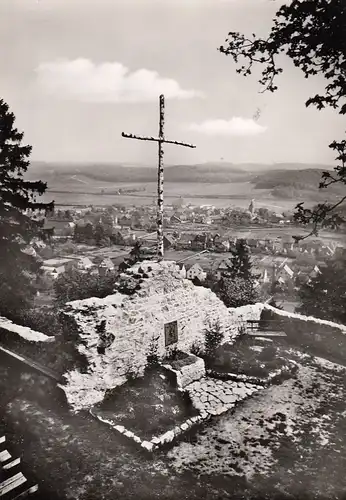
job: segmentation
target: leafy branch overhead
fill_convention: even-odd
[[[280,64],[282,54],[288,56],[303,73],[306,78],[321,74],[326,80],[324,92],[310,97],[306,102],[306,106],[315,105],[319,111],[329,106],[342,115],[346,115],[346,38],[345,34],[346,18],[346,0],[293,0],[290,4],[281,6],[274,17],[271,30],[267,38],[259,38],[253,33],[250,38],[238,32],[230,32],[224,45],[219,48],[220,52],[226,55],[230,55],[238,66],[237,72],[245,76],[251,75],[255,64],[263,67],[259,82],[264,91],[273,92],[277,90],[276,77],[284,71]],[[312,224],[311,234],[316,234],[320,226],[334,227],[345,220],[339,209],[346,197],[339,198],[334,204],[321,204],[311,210],[306,209],[300,204],[295,215],[296,220],[305,224]],[[319,188],[323,189],[334,183],[346,184],[346,140],[332,142],[329,146],[336,154],[337,165],[332,172],[324,172]]]

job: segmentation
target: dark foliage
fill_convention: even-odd
[[[215,355],[217,348],[221,345],[224,335],[221,329],[220,323],[218,321],[210,324],[204,329],[204,342],[205,354],[208,359],[212,359]]]
[[[254,64],[264,65],[260,82],[264,91],[276,92],[275,78],[284,71],[279,65],[278,56],[285,53],[303,73],[306,78],[316,75],[321,75],[326,79],[325,92],[311,97],[306,102],[306,106],[314,105],[320,110],[330,106],[340,114],[346,114],[346,39],[345,35],[346,15],[346,4],[344,0],[293,0],[290,4],[281,6],[276,13],[271,30],[267,38],[260,38],[253,34],[249,37],[237,32],[230,32],[225,46],[221,46],[219,50],[226,55],[230,55],[238,66],[237,72],[245,76],[251,75]],[[296,207],[295,220],[308,226],[310,230],[308,236],[295,238],[299,240],[316,233],[321,226],[336,227],[345,220],[340,214],[339,208],[346,199],[345,190],[334,203],[321,203],[312,210],[304,208],[302,203]],[[336,154],[337,165],[334,169],[334,173],[327,171],[323,173],[319,188],[324,189],[331,185],[339,184],[344,188],[346,181],[346,139],[333,141],[329,146]]]
[[[247,280],[243,278],[237,277],[232,279],[228,278],[221,278],[215,291],[218,296],[224,303],[228,307],[240,307],[249,304],[254,304],[259,301],[259,297],[253,284],[252,280]]]
[[[297,309],[297,312],[340,323],[346,324],[346,284],[345,280],[346,264],[346,258],[344,254],[341,258],[329,260],[325,266],[321,268],[321,272],[315,277],[301,286],[299,293],[300,301],[300,305]]]
[[[140,260],[141,260],[142,253],[141,251],[142,245],[140,242],[136,242],[131,250],[129,254],[130,256],[130,260],[131,266]]]
[[[260,299],[255,288],[255,277],[252,272],[252,265],[250,255],[250,249],[245,240],[239,238],[232,253],[231,262],[227,270],[223,271],[221,279],[216,283],[209,279],[207,282],[214,293],[224,302],[227,307],[239,307],[248,304],[254,304]]]
[[[40,224],[24,214],[27,209],[46,211],[53,209],[53,204],[38,203],[36,198],[46,191],[47,185],[40,181],[28,181],[23,178],[28,169],[31,146],[22,145],[23,135],[14,125],[15,117],[9,110],[9,106],[0,98],[0,314],[12,318],[20,311],[29,307],[36,293],[35,282],[39,272],[40,264],[36,258],[23,252],[32,239],[40,234]]]
[[[231,263],[232,261],[232,266],[227,275],[231,278],[240,278],[251,281],[255,278],[252,273],[252,266],[250,256],[250,249],[245,240],[239,239],[236,243],[235,249],[232,252]]]
[[[74,240],[78,243],[90,243],[94,238],[94,229],[92,223],[88,223],[84,225],[79,225],[77,224],[74,229],[74,237],[73,235]]]
[[[94,274],[90,272],[85,272],[73,269],[62,274],[56,279],[54,283],[55,301],[58,306],[64,305],[68,301],[85,299],[91,297],[98,297],[102,298],[114,293],[117,274],[113,272],[110,272],[105,275]]]

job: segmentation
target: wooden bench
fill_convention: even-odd
[[[264,321],[260,320],[246,320],[246,328],[248,336],[263,337],[285,337],[287,336],[285,332],[281,330],[277,330],[273,328],[282,326],[280,321],[268,320]]]

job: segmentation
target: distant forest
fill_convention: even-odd
[[[303,194],[312,200],[322,200],[331,198],[343,194],[343,186],[339,185],[331,186],[326,190],[322,190],[318,191],[317,188],[321,180],[321,169],[303,169],[294,171],[280,170],[264,173],[255,177],[252,182],[254,183],[256,189],[270,189],[272,195],[278,198],[285,198],[289,199],[294,198]]]
[[[307,200],[316,201],[328,199],[341,193],[341,186],[332,186],[327,190],[317,190],[323,170],[329,170],[330,166],[320,166],[314,168],[310,165],[298,164],[279,164],[269,165],[243,164],[237,165],[224,162],[211,162],[197,165],[181,165],[169,166],[165,168],[165,182],[184,183],[218,184],[235,183],[250,183],[257,189],[269,191],[272,197],[283,199],[296,199],[304,196]],[[61,164],[33,162],[30,173],[33,178],[41,178],[48,183],[48,190],[61,189],[64,185],[73,190],[73,185],[89,185],[96,181],[104,183],[129,183],[136,184],[156,182],[156,167],[133,165],[129,166],[118,163],[110,164]]]

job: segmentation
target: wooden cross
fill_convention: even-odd
[[[163,143],[183,146],[191,148],[195,148],[196,146],[184,142],[164,139],[164,120],[165,102],[164,95],[160,95],[159,102],[160,106],[159,123],[159,137],[148,137],[122,133],[122,137],[133,139],[157,142],[158,144],[158,178],[157,191],[158,195],[157,206],[157,257],[160,262],[163,258],[164,254],[163,231],[163,194],[164,172],[164,167],[163,158],[164,156]]]

